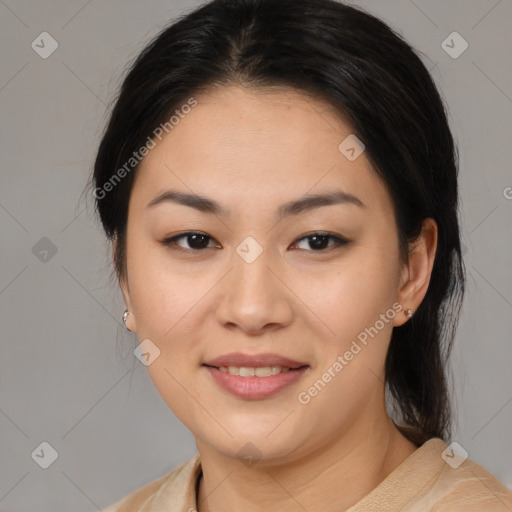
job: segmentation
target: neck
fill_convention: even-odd
[[[242,510],[249,512],[256,512],[272,510],[319,510],[330,512],[345,510],[354,505],[381,483],[396,467],[418,448],[402,435],[384,412],[385,418],[379,422],[374,420],[362,424],[374,426],[363,428],[359,425],[304,457],[282,465],[271,464],[261,461],[251,467],[246,467],[237,459],[230,458],[218,453],[211,447],[196,440],[200,455],[203,473],[199,486],[197,512],[232,512]]]

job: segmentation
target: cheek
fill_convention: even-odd
[[[303,273],[297,278],[294,290],[311,311],[315,313],[324,325],[324,329],[331,339],[345,341],[354,338],[362,330],[374,324],[377,319],[390,308],[395,300],[397,289],[396,282],[397,262],[392,253],[387,257],[382,245],[372,244],[355,248],[338,262],[327,265],[321,273]]]
[[[200,279],[189,271],[184,271],[185,267],[175,263],[165,254],[165,250],[155,247],[144,250],[135,246],[128,256],[128,271],[132,304],[139,334],[158,339],[162,339],[171,336],[172,331],[182,320],[200,301],[207,289],[209,279]]]

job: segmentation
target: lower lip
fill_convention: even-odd
[[[221,388],[235,396],[246,399],[262,399],[270,397],[276,394],[288,386],[298,381],[309,367],[305,366],[297,369],[291,369],[287,372],[283,372],[277,375],[266,377],[241,377],[236,375],[232,375],[226,372],[222,372],[217,368],[209,366],[205,366],[215,381]]]

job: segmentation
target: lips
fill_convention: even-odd
[[[251,367],[253,368],[279,366],[283,368],[297,369],[308,365],[304,362],[296,361],[274,353],[266,353],[251,355],[240,353],[229,353],[204,362],[204,365],[217,368],[222,367]]]
[[[230,353],[207,361],[202,366],[207,370],[214,382],[224,391],[239,398],[247,400],[258,400],[270,398],[300,380],[309,368],[308,364],[276,354],[266,353],[251,355],[240,353]]]
[[[219,388],[233,396],[247,400],[257,400],[266,399],[278,394],[286,388],[296,383],[300,380],[308,369],[307,366],[289,370],[272,376],[263,377],[253,376],[245,377],[224,372],[215,367],[204,365],[204,369],[208,372],[213,381]]]

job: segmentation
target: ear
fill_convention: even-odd
[[[117,276],[120,288],[126,308],[130,314],[127,317],[126,321],[126,325],[130,331],[136,332],[136,323],[135,318],[132,307],[127,275],[122,276],[117,273]],[[114,261],[116,251],[117,243],[117,239],[118,238],[114,237],[112,243],[112,256]]]
[[[408,319],[405,314],[408,309],[417,310],[427,292],[437,248],[438,234],[437,224],[433,218],[427,218],[423,220],[422,230],[417,240],[409,245],[409,263],[403,267],[401,276],[399,293],[397,300],[403,307],[403,314],[394,316],[393,326],[399,326],[404,324]]]

